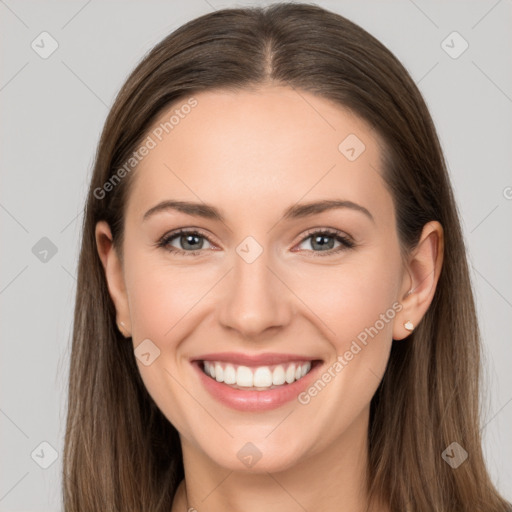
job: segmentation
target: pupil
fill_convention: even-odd
[[[188,248],[195,249],[197,249],[197,247],[191,247],[191,245],[195,244],[193,243],[198,244],[198,239],[201,238],[197,235],[183,235],[182,238],[182,242],[184,239],[185,243],[181,245],[186,248],[188,244]],[[193,240],[192,244],[188,241]]]
[[[331,236],[327,236],[321,235],[323,236],[318,236],[314,238],[313,246],[317,243],[322,250],[323,250],[332,248],[334,241],[334,240]],[[325,242],[326,239],[330,239],[332,243]]]

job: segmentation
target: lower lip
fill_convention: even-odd
[[[204,373],[201,367],[202,363],[197,360],[191,363],[198,373],[201,381],[204,386],[211,395],[220,402],[229,407],[243,411],[253,411],[258,412],[270,410],[277,408],[293,400],[297,399],[298,395],[306,389],[315,378],[321,366],[321,361],[315,362],[308,374],[291,384],[286,384],[278,388],[270,389],[266,391],[249,390],[247,391],[235,389],[208,376]]]

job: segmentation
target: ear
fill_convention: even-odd
[[[432,221],[424,225],[419,242],[409,255],[404,271],[400,295],[403,308],[397,317],[393,330],[393,339],[398,340],[403,339],[409,335],[411,331],[403,327],[405,323],[410,321],[415,329],[427,311],[433,299],[442,267],[444,248],[444,232],[440,222]]]
[[[110,228],[106,221],[100,221],[96,224],[95,231],[96,243],[98,251],[105,273],[108,289],[116,309],[116,321],[123,335],[128,338],[131,334],[131,327],[128,298],[126,291],[122,266],[116,250],[113,245],[112,236]]]

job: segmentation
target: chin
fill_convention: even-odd
[[[266,440],[259,441],[235,441],[233,440],[229,446],[223,445],[223,449],[222,453],[209,453],[210,458],[218,465],[231,471],[255,474],[271,473],[275,473],[287,470],[297,464],[305,454],[301,453],[293,445],[279,446]]]

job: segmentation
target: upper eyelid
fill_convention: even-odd
[[[172,231],[163,235],[160,240],[162,241],[171,240],[181,235],[196,234],[206,239],[211,243],[213,243],[209,236],[201,230],[197,228],[193,228],[189,229],[187,227],[183,229],[179,229],[175,231]]]

